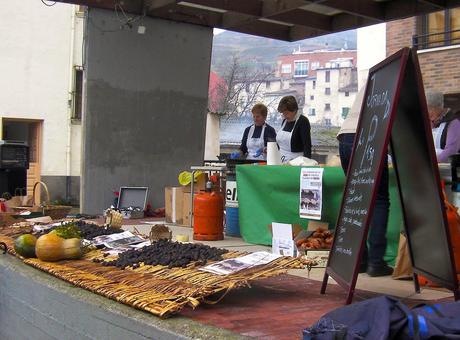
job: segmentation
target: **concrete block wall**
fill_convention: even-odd
[[[121,186],[146,186],[150,188],[148,201],[155,207],[164,207],[164,186],[178,185],[177,175],[184,170],[190,170],[190,165],[202,165],[204,152],[206,114],[212,43],[212,28],[144,17],[142,23],[146,28],[145,34],[137,34],[137,26],[120,30],[120,21],[113,11],[90,9],[88,15],[85,40],[85,78],[84,87],[85,99],[83,121],[83,145],[81,191],[81,210],[85,213],[100,213],[113,202],[113,192]]]

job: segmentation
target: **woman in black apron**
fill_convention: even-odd
[[[276,140],[280,149],[281,159],[282,163],[286,163],[300,156],[311,158],[311,143],[310,124],[308,118],[302,115],[298,111],[298,105],[294,96],[285,96],[279,101],[278,110],[283,116],[283,121],[280,130],[278,131]]]
[[[252,112],[254,124],[246,128],[244,132],[240,148],[241,152],[246,155],[246,159],[265,161],[266,159],[266,146],[268,141],[276,141],[276,130],[265,122],[267,117],[267,108],[264,104],[258,103],[252,107]]]

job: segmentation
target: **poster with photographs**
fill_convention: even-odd
[[[321,220],[322,202],[322,186],[323,168],[302,168],[300,175],[300,190],[299,213],[301,218],[314,219]]]
[[[269,263],[282,256],[262,251],[243,256],[235,258],[225,260],[208,265],[199,269],[199,270],[208,272],[213,273],[219,275],[226,275],[230,274],[246,269],[265,264]]]

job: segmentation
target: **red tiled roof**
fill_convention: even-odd
[[[292,77],[294,73],[294,61],[307,60],[309,61],[309,68],[307,77],[316,77],[316,70],[311,70],[312,63],[319,62],[319,68],[323,68],[327,62],[340,58],[352,58],[352,62],[353,66],[356,66],[357,56],[357,50],[341,50],[339,51],[323,51],[301,52],[297,52],[294,54],[284,55],[280,55],[277,60],[277,71],[281,77]],[[285,74],[281,73],[281,64],[291,64],[291,74]]]

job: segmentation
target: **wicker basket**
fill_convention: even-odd
[[[163,224],[153,225],[152,227],[149,234],[149,238],[151,243],[152,243],[161,239],[165,239],[170,240],[172,239],[172,231],[165,225]]]
[[[16,210],[29,210],[33,212],[42,212],[43,215],[51,217],[51,219],[56,220],[65,218],[72,208],[71,206],[58,205],[54,205],[50,204],[50,197],[48,188],[44,182],[39,181],[34,184],[33,190],[32,205],[30,206],[23,206],[13,208]],[[36,205],[35,200],[36,189],[39,184],[44,188],[46,195],[47,200],[43,203],[39,205]]]
[[[110,226],[111,227],[116,228],[120,228],[122,227],[123,219],[123,215],[119,212],[113,209],[108,209],[106,212],[106,217],[105,224]]]

